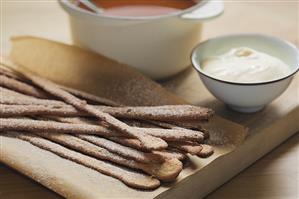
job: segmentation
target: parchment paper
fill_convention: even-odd
[[[202,159],[190,156],[190,160],[186,165],[184,170],[179,176],[177,181],[173,183],[164,185],[153,191],[141,191],[130,188],[117,180],[77,164],[46,151],[38,148],[24,141],[6,137],[0,135],[1,143],[0,160],[4,163],[35,180],[63,196],[67,198],[89,199],[104,198],[153,198],[157,196],[167,196],[165,191],[169,189],[174,190],[178,189],[181,184],[190,179],[192,175],[205,171],[204,167],[208,167],[211,162],[220,157],[231,152],[243,142],[248,131],[242,126],[219,117],[216,115],[206,127],[211,131],[212,139],[216,142],[214,155],[207,159]],[[84,50],[80,48],[33,37],[19,37],[13,39],[13,46],[10,58],[17,64],[23,66],[17,70],[29,70],[41,76],[61,84],[88,92],[114,100],[125,105],[150,105],[181,104],[185,102],[181,99],[168,92],[159,85],[151,80],[145,77],[132,68],[91,52]],[[205,181],[205,179],[196,179],[201,180]]]

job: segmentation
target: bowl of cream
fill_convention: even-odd
[[[194,48],[191,58],[193,65],[207,89],[217,98],[225,103],[232,109],[239,112],[249,113],[256,112],[261,110],[285,91],[299,68],[299,54],[296,46],[288,42],[274,37],[257,34],[240,34],[234,35],[223,36],[207,40],[201,43]]]

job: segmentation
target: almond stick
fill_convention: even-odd
[[[63,99],[67,103],[72,105],[78,109],[98,118],[106,123],[113,128],[125,134],[136,138],[140,140],[143,146],[149,150],[161,150],[167,148],[167,143],[161,139],[147,134],[138,129],[131,127],[110,115],[96,109],[89,105],[84,101],[79,99],[67,92],[61,89],[53,83],[45,80],[36,76],[31,75],[29,78],[30,80],[41,88],[54,96]]]
[[[38,147],[51,152],[61,157],[77,163],[97,171],[101,173],[115,178],[121,181],[125,184],[131,187],[139,189],[143,189],[147,190],[154,189],[160,186],[160,181],[153,177],[146,175],[118,166],[111,164],[107,162],[90,157],[74,151],[62,146],[32,134],[24,134],[19,132],[17,133],[13,133],[13,137],[14,136],[19,139],[30,142],[32,144]],[[8,134],[11,135],[11,133]]]
[[[75,150],[79,151],[83,153],[103,160],[107,160],[112,162],[118,164],[134,169],[138,169],[143,171],[163,181],[173,181],[178,175],[182,169],[182,164],[180,161],[171,159],[172,160],[158,161],[160,162],[155,161],[148,164],[138,162],[124,158],[103,148],[81,139],[71,135],[61,134],[57,134],[41,133],[37,134],[45,138],[63,145]]]

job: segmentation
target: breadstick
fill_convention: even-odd
[[[31,77],[27,76],[30,80],[44,90],[53,95],[62,99],[67,103],[72,105],[78,109],[86,112],[100,119],[108,124],[113,128],[125,134],[139,139],[144,147],[149,150],[161,150],[167,148],[167,143],[163,140],[159,138],[149,135],[138,129],[131,127],[110,115],[96,109],[89,105],[84,101],[79,99],[67,92],[61,89],[53,83],[33,75],[29,76]]]
[[[30,85],[9,77],[2,75],[0,75],[0,86],[6,87],[8,88],[24,94],[32,96],[39,98],[47,98],[47,96],[44,92],[39,89],[36,88]]]
[[[203,147],[202,150],[196,155],[202,158],[206,158],[210,156],[214,153],[213,147],[209,145],[204,144],[200,145]]]
[[[141,143],[138,139],[130,138],[114,137],[109,137],[108,139],[123,145],[126,146],[137,149],[143,151],[141,150],[145,150],[144,149]],[[154,152],[153,150],[152,152]]]
[[[31,116],[36,116],[40,115],[45,116],[43,115],[52,116],[65,116],[69,117],[74,116],[80,116],[84,115],[71,106],[69,106],[66,108],[61,108],[64,106],[56,105],[57,106],[49,105],[51,106],[45,105],[18,105],[12,104],[13,105],[0,104],[0,117],[10,117]],[[11,104],[13,101],[10,101]]]
[[[54,100],[40,99],[29,96],[16,92],[12,90],[7,89],[0,86],[0,94],[1,92],[0,98],[0,102],[1,104],[16,105],[42,105],[49,106],[47,105],[56,106],[62,106],[66,103],[64,103],[60,101]]]
[[[107,139],[113,140],[113,141],[126,146],[137,149],[142,151],[143,149],[143,148],[139,140],[135,139],[127,138],[115,137],[111,137]],[[174,158],[180,160],[182,160],[186,158],[186,155],[182,153],[177,151],[173,151],[173,150],[167,148],[167,150],[161,151],[152,151],[153,154],[156,154],[161,156],[166,159],[170,159]]]
[[[203,126],[203,124],[207,122],[208,121],[177,121],[173,122],[170,122],[171,125],[174,125],[178,127],[194,130],[201,131],[204,135],[204,139],[208,139],[210,135],[209,134],[208,130],[206,130]]]
[[[154,189],[160,186],[160,181],[153,177],[143,174],[118,166],[111,164],[107,162],[90,157],[74,151],[62,146],[32,134],[24,134],[19,132],[12,135],[21,140],[27,141],[36,146],[43,149],[51,152],[61,157],[77,163],[97,171],[101,173],[115,178],[121,181],[125,184],[131,187],[139,189],[146,189],[144,190]]]
[[[57,134],[41,133],[37,135],[66,146],[83,153],[103,160],[107,160],[127,167],[135,169],[139,169],[163,181],[172,181],[175,179],[182,169],[182,164],[180,161],[176,160],[154,161],[149,164],[142,163],[127,159],[124,158],[103,148],[83,140],[71,135],[61,134]]]
[[[95,134],[107,137],[116,136],[121,136],[123,135],[108,130],[105,127],[93,125],[70,124],[51,121],[46,121],[27,119],[4,118],[0,118],[0,131],[18,131],[41,132],[51,132],[55,133],[57,132],[61,133],[80,134]]]
[[[150,131],[149,133],[154,136],[164,138],[168,141],[175,140],[184,140],[195,141],[199,142],[203,140],[205,138],[204,137],[203,133],[199,131],[195,131],[187,129],[176,127],[177,128],[172,128],[164,129],[158,128],[156,127],[158,126],[153,123],[152,125],[151,122],[143,121],[129,120],[125,120],[126,123],[137,128],[143,127],[141,128],[143,128],[145,132]],[[168,132],[174,132],[170,134]]]
[[[201,150],[202,152],[203,147],[199,144],[184,142],[168,142],[169,146],[183,151],[191,154],[192,155],[196,155],[200,154]]]
[[[115,102],[106,98],[101,97],[93,95],[92,95],[88,93],[71,88],[59,85],[59,87],[66,91],[67,91],[78,97],[95,103],[100,104],[111,106],[120,106],[122,105],[118,104]]]
[[[134,119],[145,120],[157,120],[163,118],[164,121],[168,120],[169,121],[181,118],[182,120],[186,119],[188,113],[184,116],[182,116],[178,113],[172,112],[171,115],[167,113],[167,106],[138,107],[119,107],[97,106],[92,106],[100,111],[110,114],[118,118]],[[87,114],[79,111],[73,107],[69,105],[65,105],[61,103],[61,106],[57,106],[57,101],[50,102],[49,104],[45,104],[44,100],[36,100],[32,102],[38,102],[38,105],[32,105],[22,106],[22,109],[20,111],[16,111],[20,115],[24,115],[28,114],[27,109],[32,110],[29,114],[40,115],[42,114],[47,115],[73,116],[82,116]],[[161,126],[166,127],[170,127],[174,128],[176,126],[167,123],[151,121],[153,122],[149,122]],[[21,108],[16,106],[8,107],[11,111],[6,113],[4,111],[3,114],[13,114],[12,110]],[[177,108],[178,110],[183,111],[184,107],[178,105]],[[160,109],[164,109],[166,113],[160,112],[155,112]],[[40,106],[45,105],[47,106]]]
[[[124,146],[106,139],[100,137],[89,135],[76,135],[80,138],[84,140],[106,149],[111,152],[115,153],[127,158],[140,162],[147,163],[151,163],[159,161],[161,161],[161,156],[158,156],[151,153],[142,152],[132,148]]]
[[[0,130],[4,131],[6,130],[13,131],[17,130],[34,132],[38,131],[53,132],[57,132],[71,134],[94,134],[99,135],[105,137],[129,137],[129,135],[122,134],[117,131],[115,131],[103,126],[87,124],[76,124],[64,123],[52,121],[45,121],[20,118],[0,118]],[[136,129],[142,131],[147,134],[166,140],[177,141],[187,140],[202,141],[204,136],[198,132],[189,132],[177,130],[170,129],[166,129],[142,128],[136,127]],[[148,149],[146,148],[142,145],[143,149]]]
[[[84,124],[97,125],[98,122],[84,117],[67,117],[51,116],[47,116],[47,118],[49,118],[55,121],[66,123],[79,124]]]
[[[203,120],[210,118],[213,114],[213,111],[211,109],[200,107],[188,105],[165,105],[163,106],[150,106],[128,107],[99,107],[102,111],[110,114],[116,117],[122,118],[135,119],[151,120],[164,121],[174,121]]]
[[[162,151],[153,151],[152,153],[160,156],[166,159],[177,159],[182,161],[182,160],[186,159],[187,156],[185,154],[178,151],[173,150],[169,149]]]

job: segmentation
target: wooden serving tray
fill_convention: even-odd
[[[190,178],[175,190],[170,189],[157,198],[183,198],[188,196],[191,198],[200,198],[205,196],[218,187],[266,154],[274,148],[299,131],[299,75],[295,76],[289,87],[282,95],[260,112],[252,114],[241,114],[230,110],[222,103],[217,100],[209,93],[200,80],[196,72],[190,68],[177,76],[162,83],[166,88],[193,104],[199,104],[213,107],[219,115],[230,120],[243,125],[249,129],[249,134],[244,143],[233,152],[216,160],[206,167],[204,171]]]

